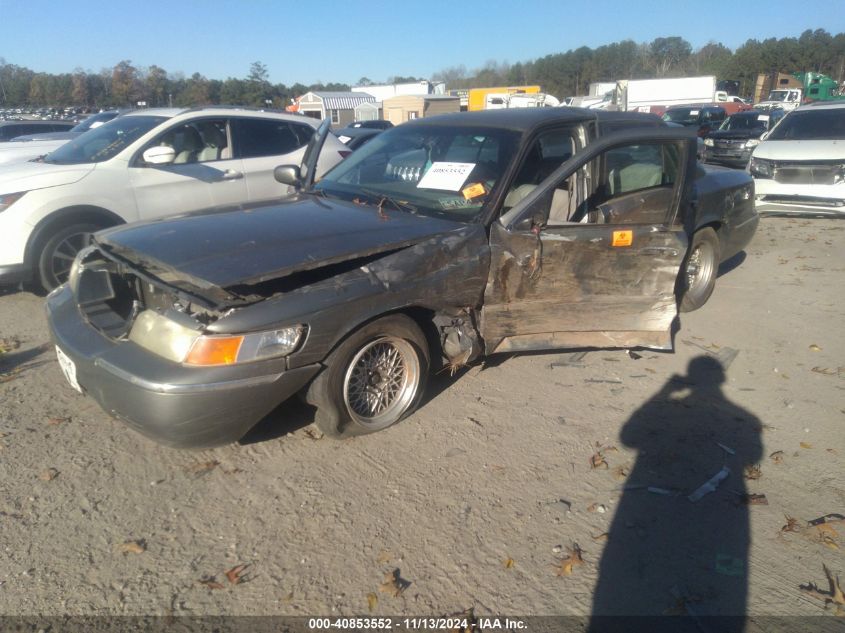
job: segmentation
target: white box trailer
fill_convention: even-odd
[[[702,76],[698,77],[660,79],[626,80],[617,82],[616,104],[620,110],[635,111],[650,111],[652,106],[665,107],[676,105],[703,103],[726,100],[726,93],[718,93],[716,87],[716,76]]]

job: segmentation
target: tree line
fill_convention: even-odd
[[[720,79],[739,81],[740,96],[751,96],[758,73],[815,71],[828,75],[842,84],[845,79],[845,33],[830,34],[825,29],[805,30],[799,37],[750,39],[734,51],[718,42],[711,42],[694,51],[688,40],[676,36],[656,38],[648,44],[625,40],[594,48],[582,47],[515,64],[490,60],[482,68],[469,71],[462,65],[447,68],[433,75],[432,80],[445,82],[450,89],[506,85],[540,85],[546,92],[561,97],[587,94],[590,82],[715,74]],[[350,86],[342,83],[285,85],[270,83],[267,66],[261,62],[253,62],[246,78],[210,79],[197,72],[188,77],[179,71],[171,73],[156,65],[140,69],[126,59],[98,73],[77,69],[73,73],[50,74],[7,63],[0,57],[0,107],[54,107],[72,105],[96,108],[134,106],[140,101],[150,107],[225,104],[282,108],[294,98],[310,91],[348,91]],[[386,84],[416,81],[415,77],[387,77]],[[357,85],[372,84],[370,79],[362,76]]]

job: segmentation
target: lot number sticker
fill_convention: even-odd
[[[417,185],[418,188],[427,189],[434,189],[452,191],[457,191],[461,189],[468,176],[475,166],[476,163],[434,162]]]
[[[613,231],[612,240],[612,246],[616,247],[631,246],[633,237],[633,231],[629,230],[622,230],[620,231]]]

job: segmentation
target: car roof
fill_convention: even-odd
[[[825,109],[834,109],[845,108],[845,100],[838,101],[816,101],[801,106],[796,109],[804,111],[810,109],[814,110]]]
[[[596,120],[598,111],[581,108],[563,107],[551,108],[522,108],[489,110],[453,113],[417,119],[403,123],[401,127],[412,126],[445,126],[492,128],[499,128],[520,131],[527,131],[549,123],[562,122],[576,122]]]
[[[304,121],[313,125],[320,122],[298,114],[269,109],[222,105],[218,106],[185,107],[177,108],[146,108],[128,112],[121,116],[155,116],[171,118],[178,116],[189,114],[211,113],[220,116],[232,116],[245,115],[272,118],[282,118],[288,120]]]

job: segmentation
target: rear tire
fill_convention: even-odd
[[[49,291],[67,281],[71,266],[78,252],[90,243],[91,234],[105,227],[91,222],[77,222],[58,226],[50,235],[41,250],[39,256],[37,270],[38,280],[45,291]]]
[[[679,282],[682,289],[680,305],[680,312],[689,312],[699,309],[707,302],[715,287],[720,257],[720,246],[717,234],[712,227],[705,227],[695,233],[686,258],[683,265]]]
[[[424,393],[430,365],[427,341],[417,324],[406,315],[393,315],[378,319],[364,326],[349,336],[325,359],[326,368],[313,380],[306,393],[306,401],[317,407],[314,424],[326,435],[337,439],[376,432],[392,425],[410,414],[418,407]]]

